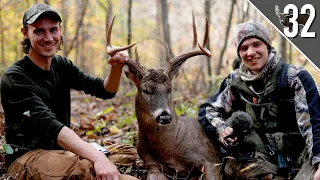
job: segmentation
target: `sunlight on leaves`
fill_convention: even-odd
[[[109,130],[111,135],[115,135],[119,133],[120,131],[120,129],[115,125],[114,125],[110,127]]]
[[[127,126],[133,123],[133,122],[136,118],[135,112],[134,114],[133,114],[130,116],[127,115],[129,114],[124,114],[123,118],[119,120],[118,124],[117,124],[119,128],[121,128],[125,126]]]
[[[95,119],[100,116],[103,115],[107,114],[114,110],[114,107],[109,107],[105,109],[104,110],[97,113],[94,117],[94,119]]]
[[[100,130],[107,127],[107,123],[104,121],[95,121],[93,124],[94,127],[96,131],[102,131]]]
[[[136,88],[134,91],[129,92],[125,94],[126,97],[130,97],[135,95],[137,92]]]
[[[87,131],[86,134],[88,136],[89,136],[96,132],[95,130],[89,130],[91,131]]]

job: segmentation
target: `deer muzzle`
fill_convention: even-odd
[[[168,124],[170,123],[172,119],[170,114],[166,111],[164,111],[156,117],[156,119],[157,123],[164,124]]]

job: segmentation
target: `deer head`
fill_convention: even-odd
[[[276,14],[279,18],[281,24],[287,26],[288,24],[288,20],[289,16],[286,14],[280,12],[279,10],[279,6],[277,5],[275,5],[275,12]]]
[[[130,60],[125,64],[129,67],[125,72],[127,76],[136,86],[138,90],[136,98],[136,107],[137,119],[143,119],[145,122],[142,124],[151,124],[155,122],[162,124],[169,124],[173,120],[177,120],[176,114],[175,114],[171,96],[172,86],[171,82],[178,73],[181,66],[186,60],[190,58],[195,56],[202,55],[211,56],[211,53],[208,49],[204,48],[208,42],[208,21],[206,21],[206,29],[204,38],[202,46],[197,43],[197,32],[196,30],[194,14],[192,12],[193,30],[194,39],[193,42],[193,47],[191,51],[180,55],[173,58],[169,58],[169,50],[167,46],[167,66],[154,69],[148,69],[144,66],[140,64],[139,59],[136,47],[135,52],[136,60]],[[134,45],[130,45],[125,47],[121,48],[114,49],[109,51],[107,49],[107,53],[111,55],[121,50],[128,49]],[[113,19],[107,33],[109,37],[107,38],[110,42],[111,31],[114,18]],[[112,47],[109,41],[108,46]],[[199,48],[196,48],[197,44]]]

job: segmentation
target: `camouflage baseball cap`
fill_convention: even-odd
[[[55,19],[56,19],[61,22],[62,21],[60,16],[56,10],[52,7],[48,5],[44,4],[36,4],[32,6],[25,12],[23,19],[23,25],[31,24],[35,22],[41,15],[46,15]]]
[[[267,45],[268,49],[271,49],[271,40],[270,35],[267,29],[260,23],[250,20],[250,21],[242,23],[237,25],[235,31],[235,36],[236,41],[235,43],[237,51],[238,56],[241,58],[239,54],[239,48],[242,43],[248,38],[253,37],[255,37],[261,40]]]

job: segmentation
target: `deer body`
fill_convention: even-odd
[[[178,73],[181,65],[188,59],[194,56],[202,55],[211,56],[211,52],[204,47],[208,42],[208,20],[206,23],[206,30],[204,38],[203,45],[198,44],[198,48],[196,48],[197,42],[197,38],[195,22],[193,14],[193,28],[194,38],[192,51],[170,59],[168,47],[167,50],[167,66],[164,68],[148,69],[140,64],[138,54],[136,48],[136,60],[129,60],[126,64],[129,70],[125,71],[128,78],[134,83],[138,90],[135,101],[135,106],[139,129],[138,145],[137,149],[140,156],[144,162],[144,164],[148,171],[147,179],[152,180],[166,180],[170,176],[174,178],[181,177],[188,179],[199,176],[204,166],[204,176],[206,180],[222,179],[218,170],[220,166],[215,165],[219,162],[218,153],[219,151],[215,148],[213,143],[209,140],[199,122],[195,119],[183,117],[178,117],[175,113],[171,95],[172,87],[172,81]],[[125,47],[112,47],[110,41],[112,26],[114,21],[114,17],[107,31],[107,53],[112,56],[117,52],[132,47],[134,43]]]
[[[184,117],[178,117],[174,112],[172,115],[172,120],[169,124],[165,125],[157,123],[153,115],[144,111],[139,107],[145,107],[145,105],[140,103],[137,99],[139,98],[137,94],[136,105],[136,111],[139,127],[138,154],[142,158],[149,173],[148,177],[152,177],[152,173],[155,172],[156,177],[160,177],[158,173],[164,173],[159,166],[168,167],[175,170],[180,177],[187,177],[190,173],[199,175],[202,166],[207,166],[205,170],[207,170],[206,175],[206,179],[214,179],[215,173],[219,174],[215,164],[219,162],[217,151],[213,146],[213,145],[207,137],[198,121],[195,119]],[[173,106],[170,112],[173,112]]]
[[[206,179],[215,179],[215,175],[219,177],[218,166],[215,165],[219,162],[218,155],[218,150],[214,147],[212,142],[208,139],[200,123],[195,119],[184,117],[178,117],[175,112],[171,96],[171,79],[164,69],[159,68],[149,70],[143,78],[141,79],[133,73],[126,72],[128,78],[136,84],[138,91],[135,101],[136,114],[139,126],[138,152],[148,170],[148,179],[166,179],[165,175],[170,173],[162,170],[163,167],[168,169],[175,170],[177,177],[182,177],[195,176],[201,174],[201,168],[205,165],[205,175]],[[172,171],[170,176],[173,176]]]

